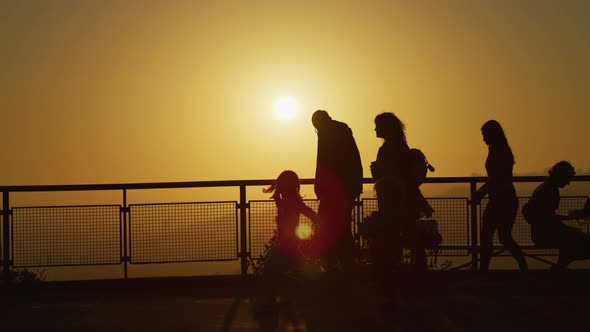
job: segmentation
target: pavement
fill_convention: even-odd
[[[403,286],[395,301],[386,301],[367,273],[351,277],[320,275],[313,278],[287,278],[278,284],[276,305],[260,304],[260,291],[265,284],[258,278],[251,276],[221,276],[61,282],[45,282],[28,285],[0,285],[0,331],[266,331],[560,331],[590,331],[589,301],[590,297],[590,271],[573,271],[558,273],[535,271],[525,274],[514,271],[498,271],[482,274],[465,271],[434,271],[420,277],[408,273],[400,277]]]

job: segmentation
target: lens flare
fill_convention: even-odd
[[[299,224],[296,229],[296,236],[301,240],[309,240],[313,232],[311,226],[307,224]]]

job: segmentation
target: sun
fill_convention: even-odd
[[[290,120],[296,117],[297,111],[297,104],[296,100],[292,97],[288,96],[284,96],[277,99],[274,105],[274,111],[276,116],[281,120]]]

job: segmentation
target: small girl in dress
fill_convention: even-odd
[[[277,291],[280,287],[285,273],[296,269],[303,259],[299,246],[299,240],[296,233],[301,213],[310,219],[314,225],[318,223],[318,216],[312,209],[305,205],[299,192],[300,188],[300,182],[296,173],[288,170],[282,172],[276,180],[270,187],[263,189],[264,193],[272,193],[272,198],[275,202],[278,211],[276,219],[277,227],[276,242],[271,246],[264,259],[261,271],[262,285],[261,292],[255,300],[254,305],[254,315],[267,330],[275,330],[278,325],[279,309],[276,301]]]
[[[272,199],[274,200],[278,210],[276,219],[277,227],[277,239],[276,248],[272,249],[266,262],[264,272],[268,273],[277,272],[282,272],[293,267],[301,257],[298,244],[299,240],[296,234],[296,230],[299,225],[299,220],[301,213],[311,220],[314,225],[318,223],[318,216],[312,209],[305,205],[300,194],[300,180],[296,173],[290,170],[287,170],[282,172],[271,186],[263,190],[266,193],[272,193]]]

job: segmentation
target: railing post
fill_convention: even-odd
[[[129,258],[127,248],[127,217],[129,210],[127,206],[127,193],[126,189],[123,189],[123,228],[122,232],[123,244],[122,243],[123,249],[123,253],[124,275],[124,279],[128,279],[128,264]]]
[[[3,228],[3,272],[5,277],[8,277],[10,270],[10,229],[9,225],[10,215],[9,192],[5,191],[3,193],[3,206],[2,210]]]
[[[477,190],[476,186],[476,182],[473,178],[470,182],[470,216],[471,238],[471,247],[472,263],[471,270],[475,272],[478,270],[478,223],[477,204],[474,200],[475,195]]]
[[[356,244],[357,248],[356,247],[357,253],[358,254],[360,254],[361,244],[361,242],[360,237],[358,242],[355,241],[356,236],[358,233],[358,226],[359,226],[361,222],[363,217],[362,213],[363,213],[362,201],[359,196],[355,198],[355,200],[353,204],[354,208],[354,223],[352,231],[353,233],[353,244]]]
[[[240,184],[240,206],[239,204],[240,212],[240,242],[241,274],[243,275],[247,275],[248,265],[247,239],[247,223],[246,225],[247,214],[246,207],[247,209],[246,194],[246,187],[244,184]]]

